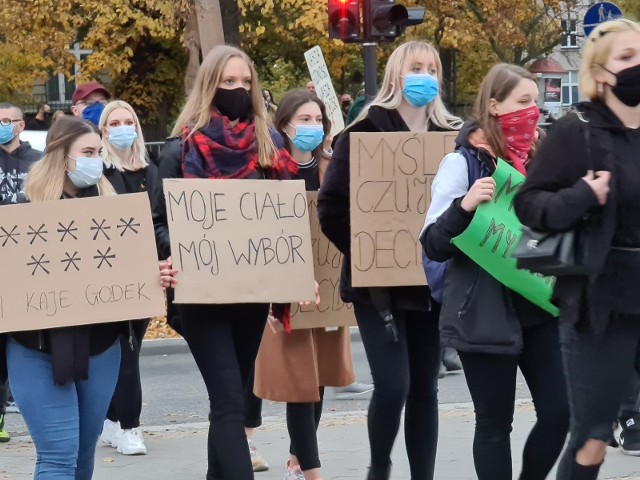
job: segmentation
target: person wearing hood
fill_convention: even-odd
[[[337,140],[318,198],[318,215],[322,231],[344,256],[340,286],[341,299],[352,303],[375,385],[368,413],[368,424],[371,459],[368,480],[387,480],[391,474],[391,451],[399,430],[402,412],[405,407],[404,432],[412,479],[433,480],[438,431],[438,409],[437,390],[440,361],[437,308],[430,300],[430,289],[425,286],[401,286],[381,289],[389,300],[397,330],[397,342],[391,342],[387,337],[385,325],[371,295],[371,289],[352,287],[350,239],[350,132],[419,132],[456,130],[461,121],[447,112],[439,94],[442,71],[441,61],[435,48],[426,42],[410,41],[397,47],[389,58],[379,93]]]
[[[427,256],[431,261],[447,263],[440,318],[440,332],[442,344],[458,350],[474,406],[476,421],[473,450],[475,468],[478,480],[512,480],[512,462],[510,434],[512,429],[518,368],[522,371],[533,398],[537,419],[524,447],[520,480],[544,480],[562,451],[569,424],[569,411],[563,374],[557,321],[550,315],[499,282],[451,243],[451,239],[466,231],[479,204],[492,200],[496,184],[491,176],[495,170],[497,157],[504,159],[525,176],[529,165],[533,165],[536,139],[538,87],[530,72],[516,65],[498,64],[492,68],[483,81],[474,107],[473,120],[466,124],[457,139],[457,150],[444,158],[432,185],[432,199],[421,238]]]
[[[638,282],[640,275],[640,152],[640,24],[624,18],[599,24],[589,35],[582,56],[579,77],[580,96],[589,100],[578,105],[575,112],[558,120],[538,152],[536,163],[515,199],[515,211],[523,224],[542,232],[566,232],[586,225],[595,227],[582,231],[589,247],[589,261],[603,266],[590,275],[558,276],[554,289],[554,300],[560,309],[560,339],[571,408],[571,436],[558,469],[557,480],[595,480],[604,460],[607,446],[613,437],[613,426],[629,383],[636,381],[640,340],[640,310]]]
[[[74,116],[80,117],[91,122],[97,126],[99,122],[102,112],[105,106],[112,97],[111,93],[102,85],[97,82],[93,81],[85,84],[78,85],[72,96],[72,105],[71,110]]]

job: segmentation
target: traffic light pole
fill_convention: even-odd
[[[362,52],[364,64],[365,94],[367,102],[371,101],[375,96],[377,92],[376,65],[377,67],[376,54],[377,42],[364,42],[362,45]]]

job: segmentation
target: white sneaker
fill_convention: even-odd
[[[116,449],[118,453],[125,455],[147,455],[147,449],[145,445],[141,428],[136,428],[123,430],[116,436]]]
[[[269,470],[269,466],[265,459],[258,453],[254,443],[249,439],[247,439],[250,452],[253,470],[255,472],[261,472]]]
[[[120,434],[121,430],[119,422],[114,422],[110,420],[106,419],[103,425],[103,429],[100,438],[103,443],[108,446],[116,447],[116,437]]]

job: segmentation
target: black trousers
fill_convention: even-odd
[[[9,399],[10,394],[8,381],[3,381],[5,382],[0,381],[0,415],[6,415],[6,405]]]
[[[371,305],[355,303],[354,310],[375,386],[368,412],[368,428],[371,453],[371,471],[384,475],[391,467],[391,451],[399,430],[402,411],[405,407],[405,440],[412,480],[433,480],[438,432],[438,375],[441,359],[439,341],[438,316],[436,311],[428,312],[393,309],[399,336],[398,342],[392,343],[387,338],[383,322],[378,312]]]
[[[149,323],[149,319],[131,321],[131,337],[122,335],[120,339],[121,347],[121,362],[117,385],[107,413],[107,418],[115,422],[120,421],[121,428],[126,429],[136,428],[140,426],[140,416],[142,408],[142,391],[139,360],[141,344]]]
[[[621,403],[631,383],[637,380],[636,364],[640,345],[640,316],[620,315],[613,317],[604,333],[596,334],[587,329],[576,330],[574,326],[568,323],[561,323],[560,330],[562,352],[571,408],[571,436],[558,468],[557,480],[572,480],[572,466],[575,460],[575,456],[587,440],[594,439],[609,443],[613,436],[613,425],[618,416]],[[596,467],[592,473],[595,480],[598,471]]]
[[[319,455],[317,437],[316,433],[320,422],[323,407],[324,387],[319,388],[320,399],[318,402],[306,403],[287,403],[287,410],[286,410],[288,433],[291,441],[290,446],[290,453],[296,456],[303,471],[321,467]]]
[[[255,377],[255,366],[251,370],[247,383],[245,386],[245,428],[259,428],[262,424],[262,400],[253,393]]]
[[[253,480],[254,476],[244,428],[245,424],[245,388],[255,361],[266,322],[269,304],[230,304],[226,305],[178,305],[184,335],[204,380],[209,397],[211,416],[208,440],[208,465],[207,480]]]
[[[475,468],[479,480],[512,480],[512,461],[510,440],[515,404],[516,380],[517,368],[520,367],[531,393],[538,420],[530,433],[524,448],[521,480],[544,480],[554,465],[562,450],[569,426],[569,411],[560,351],[558,325],[557,321],[550,321],[539,325],[523,329],[523,352],[517,356],[459,352],[464,371],[474,405],[476,418],[473,452]]]

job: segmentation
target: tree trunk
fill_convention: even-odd
[[[187,51],[188,51],[189,59],[185,74],[185,91],[187,95],[191,92],[201,62],[200,41],[197,15],[195,9],[194,9],[187,20],[185,27],[184,41],[184,45]]]
[[[239,18],[240,16],[238,4],[237,0],[219,0],[222,17],[222,21],[224,33],[224,38],[226,43],[231,45],[240,46]]]
[[[195,13],[196,11],[200,43],[203,58],[217,45],[225,44],[221,7],[220,0],[195,0]]]

